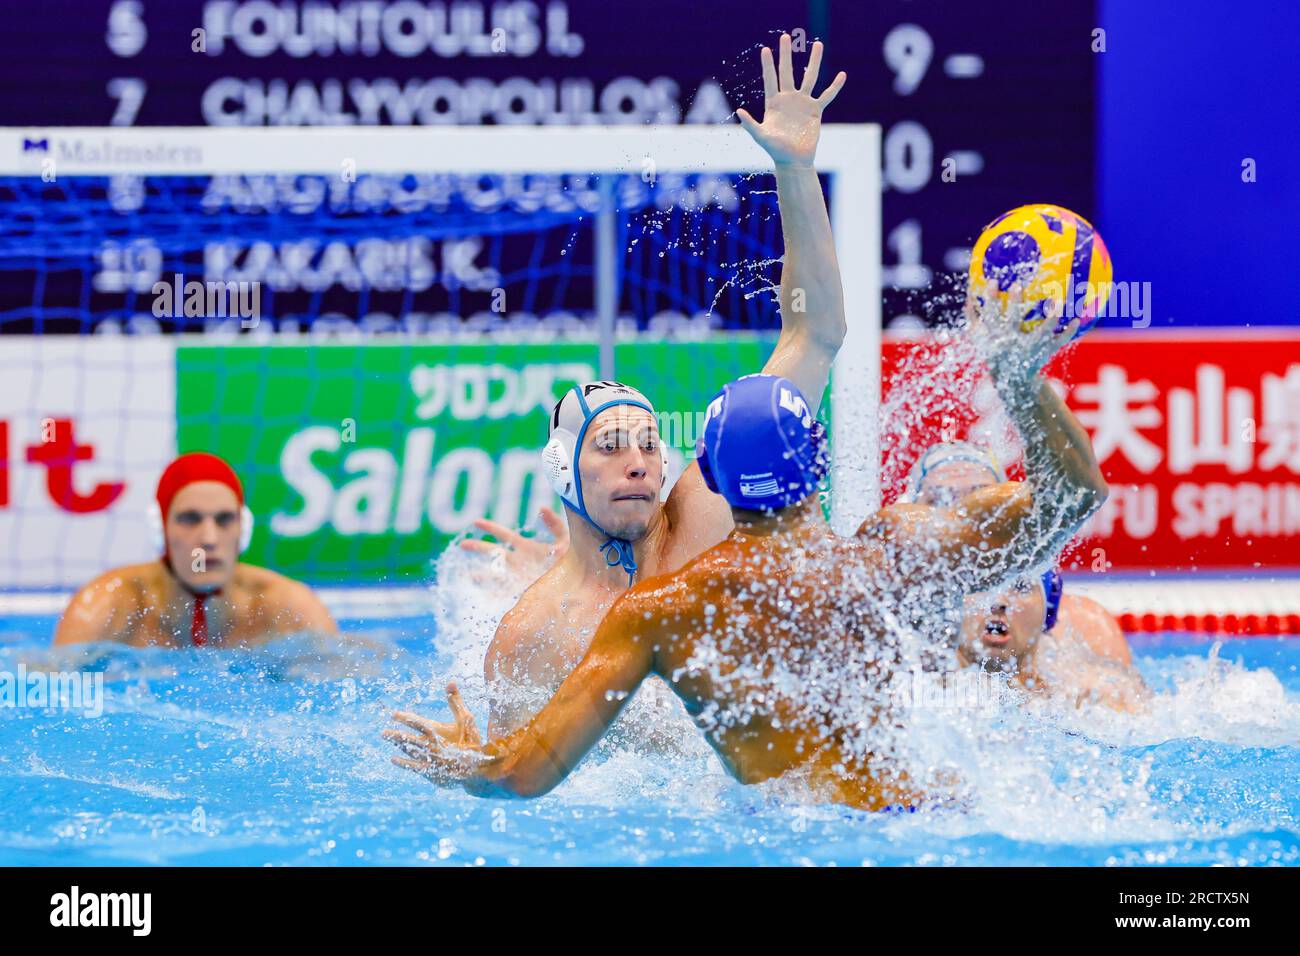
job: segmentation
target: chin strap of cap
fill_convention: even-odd
[[[629,577],[629,587],[633,585],[635,575],[639,569],[635,560],[632,542],[624,539],[611,536],[600,546],[600,552],[605,556],[608,568],[620,565],[626,571]]]
[[[208,598],[213,596],[214,592],[207,593],[195,593],[191,625],[191,641],[194,646],[203,646],[207,644],[208,636],[208,625],[205,607],[205,603]]]
[[[566,499],[561,499],[565,507],[581,517],[600,534],[605,536],[605,540],[598,550],[605,558],[608,567],[622,566],[629,577],[629,588],[633,585],[638,566],[634,556],[634,548],[631,541],[611,535],[597,524],[586,512],[585,508],[581,509],[576,508]]]

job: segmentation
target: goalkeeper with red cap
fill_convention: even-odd
[[[259,644],[279,634],[301,631],[338,633],[329,612],[308,586],[272,571],[238,561],[251,536],[253,518],[244,501],[242,485],[232,468],[221,458],[207,453],[189,453],[176,458],[163,473],[157,486],[155,522],[160,560],[113,569],[96,578],[73,596],[55,632],[55,644],[113,641],[139,646],[226,646]]]

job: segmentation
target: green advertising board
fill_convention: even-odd
[[[542,505],[559,503],[543,478],[540,455],[553,402],[570,385],[598,377],[598,350],[595,344],[389,344],[184,346],[177,349],[177,450],[206,450],[227,458],[240,474],[257,524],[246,560],[313,583],[361,584],[412,583],[430,577],[432,560],[480,516],[514,527],[531,520]],[[760,369],[774,345],[774,338],[728,336],[702,342],[629,342],[615,347],[617,376],[645,392],[659,411],[661,432],[679,457],[693,449],[707,401],[727,380]]]

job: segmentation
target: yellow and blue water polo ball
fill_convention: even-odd
[[[1022,331],[1028,331],[1042,322],[1052,301],[1057,304],[1058,333],[1074,318],[1080,318],[1079,335],[1096,323],[1110,295],[1113,275],[1111,259],[1101,236],[1085,218],[1060,206],[1048,204],[1023,205],[999,216],[982,231],[972,251],[969,276],[983,303],[982,293],[988,281],[996,281],[1001,299],[1018,283],[1022,286],[1022,302],[1031,306],[1022,323]]]

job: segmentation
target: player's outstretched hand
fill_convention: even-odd
[[[809,166],[813,164],[820,132],[822,113],[844,85],[846,74],[841,71],[818,98],[812,95],[819,74],[823,47],[820,41],[814,42],[800,87],[795,85],[790,35],[782,34],[779,45],[780,67],[774,65],[772,51],[766,45],[760,52],[764,82],[764,114],[761,124],[744,108],[737,110],[737,115],[746,130],[777,164]]]
[[[409,712],[393,712],[393,719],[413,729],[416,733],[392,729],[383,732],[383,737],[393,743],[406,756],[393,758],[393,763],[420,774],[440,786],[460,786],[471,780],[490,758],[483,752],[481,738],[474,719],[454,682],[447,685],[447,695],[454,719],[451,723],[436,722]]]
[[[513,573],[533,579],[539,576],[568,550],[569,536],[566,521],[550,507],[543,507],[539,514],[542,522],[555,540],[548,541],[525,537],[520,532],[486,519],[478,519],[473,523],[477,529],[496,538],[496,543],[473,538],[462,539],[459,544],[462,549],[491,556],[503,555],[506,567]]]

